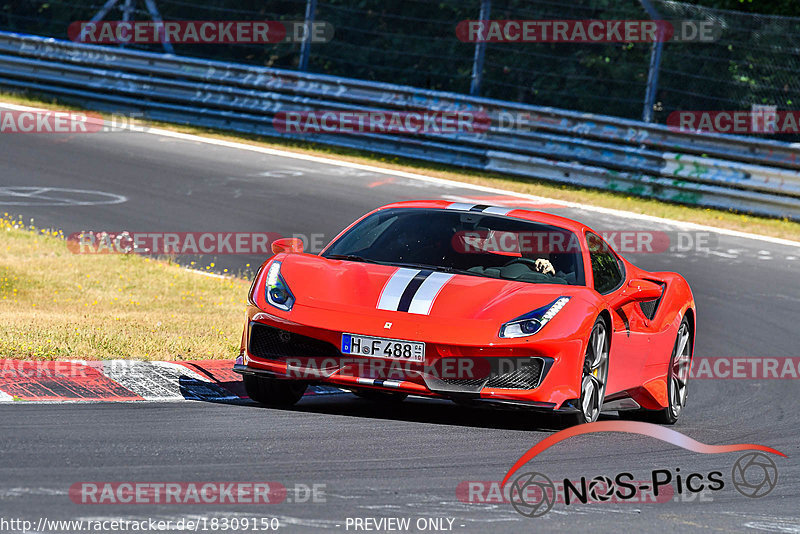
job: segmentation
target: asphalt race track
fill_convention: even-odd
[[[528,519],[506,504],[461,503],[455,492],[461,481],[498,481],[526,450],[551,433],[556,421],[523,412],[476,410],[445,402],[411,399],[397,406],[377,405],[348,394],[305,398],[292,410],[265,409],[252,404],[170,403],[0,404],[0,514],[4,517],[63,519],[92,518],[279,517],[284,532],[345,531],[347,518],[411,517],[452,519],[453,532],[619,532],[691,532],[704,525],[715,531],[800,532],[800,430],[800,380],[739,380],[707,379],[691,381],[688,406],[675,429],[705,444],[759,443],[781,450],[787,458],[774,457],[779,473],[778,486],[764,498],[746,498],[730,486],[731,470],[739,454],[698,454],[651,438],[627,434],[604,433],[574,437],[546,451],[527,466],[556,480],[631,472],[638,481],[648,479],[653,469],[679,469],[683,474],[721,471],[727,484],[723,490],[651,503],[556,504],[546,516]],[[328,241],[357,216],[390,201],[422,198],[485,199],[493,194],[358,169],[141,132],[87,135],[4,135],[0,141],[0,212],[17,213],[43,227],[58,227],[69,233],[81,230],[190,231],[259,231],[322,236]],[[785,245],[725,235],[714,235],[711,250],[627,255],[634,263],[650,270],[680,271],[689,281],[698,302],[698,334],[695,357],[797,357],[800,343],[800,250]],[[287,502],[265,506],[77,505],[70,500],[67,489],[78,481],[277,481],[287,486],[325,484],[325,502]],[[549,205],[540,209],[585,221],[598,230],[680,230],[662,224],[583,209]],[[260,263],[265,258],[231,255],[193,260],[235,270]],[[506,197],[506,205],[527,203]],[[68,192],[67,188],[107,194]]]

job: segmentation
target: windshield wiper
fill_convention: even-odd
[[[328,259],[342,260],[358,262],[371,263],[381,263],[381,262],[356,255],[336,254],[332,254],[324,257]]]
[[[462,269],[458,269],[453,267],[429,265],[427,264],[405,263],[392,262],[392,265],[395,265],[412,268],[424,269],[455,274],[461,274],[475,276],[484,276],[478,273]]]
[[[383,262],[362,257],[363,256],[344,254],[331,254],[324,257],[328,259],[351,261],[403,267],[430,270],[455,274],[461,274],[475,276],[484,276],[484,275],[466,270],[443,266],[439,266],[424,264],[397,262]]]

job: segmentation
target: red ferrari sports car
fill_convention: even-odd
[[[266,405],[291,405],[299,400],[309,384],[331,384],[371,399],[401,400],[410,394],[471,403],[501,403],[563,413],[575,424],[596,421],[601,411],[626,411],[636,418],[669,424],[676,422],[685,405],[695,332],[695,304],[688,284],[678,273],[642,271],[618,255],[596,232],[581,223],[537,211],[434,200],[393,203],[371,211],[343,231],[318,255],[304,254],[301,240],[284,238],[273,243],[274,256],[262,265],[252,284],[241,348],[234,370],[242,374],[249,397]]]

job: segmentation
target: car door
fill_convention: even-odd
[[[612,315],[612,327],[611,350],[609,358],[609,374],[606,395],[641,385],[640,379],[649,349],[649,326],[637,303],[630,303],[620,307],[613,305],[615,299],[626,285],[628,280],[624,263],[601,237],[591,232],[587,232],[586,237],[591,266],[594,289],[605,298]]]

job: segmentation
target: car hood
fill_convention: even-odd
[[[381,327],[387,320],[401,325],[411,323],[416,325],[416,333],[447,324],[447,330],[458,329],[466,339],[478,331],[495,336],[502,323],[552,302],[560,296],[578,296],[585,301],[590,300],[587,287],[552,284],[538,284],[457,274],[436,273],[432,282],[413,283],[414,269],[341,260],[332,260],[305,254],[291,254],[282,258],[281,274],[295,296],[295,307],[306,307],[338,313],[330,315],[332,323],[344,323],[340,329],[347,330],[347,318],[354,319],[358,316],[376,318]],[[387,335],[376,329],[375,335]],[[336,327],[329,323],[326,328]]]

